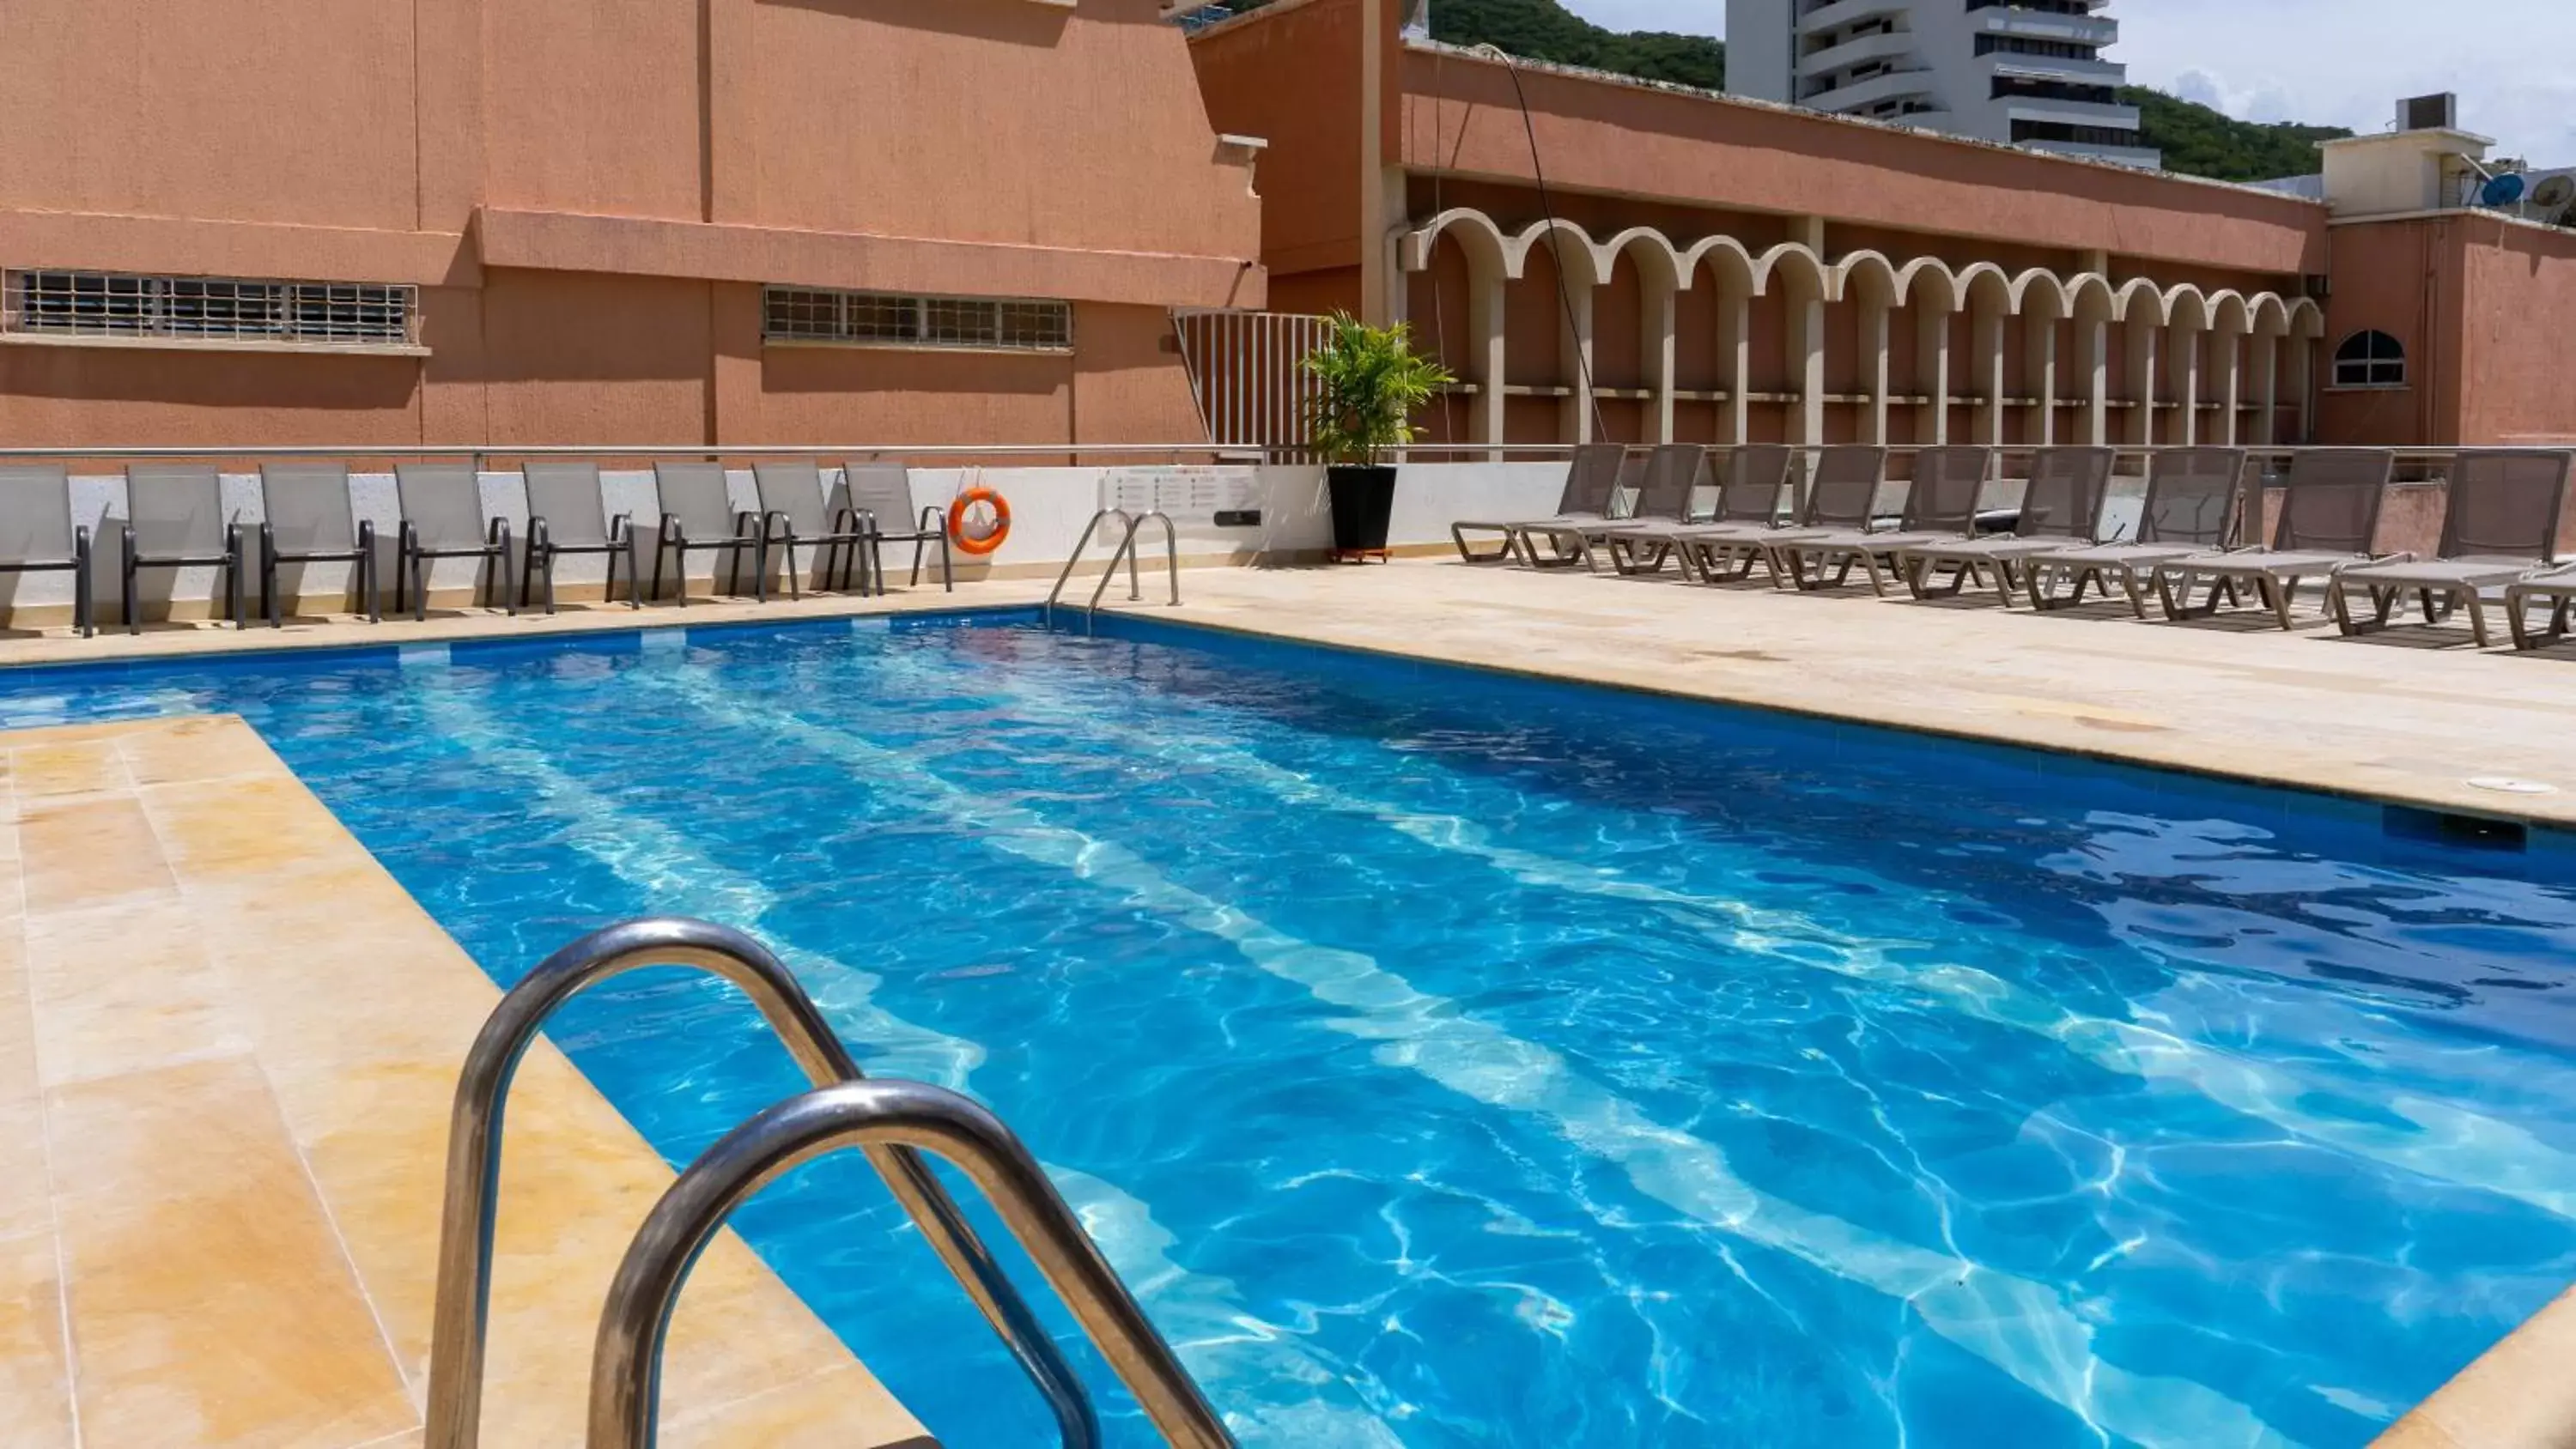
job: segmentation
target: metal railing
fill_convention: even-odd
[[[646,966],[688,966],[714,974],[741,989],[816,1086],[861,1082],[864,1075],[787,967],[749,935],[697,920],[664,918],[628,921],[588,934],[547,957],[505,994],[468,1052],[452,1111],[436,1286],[424,1449],[473,1449],[478,1440],[504,1109],[516,1066],[546,1021],[568,1000],[604,980]],[[1068,1445],[1094,1449],[1100,1440],[1096,1414],[1079,1380],[921,1157],[904,1145],[886,1141],[867,1149],[871,1161],[903,1207],[1038,1388]]]
[[[982,1191],[1167,1442],[1179,1449],[1232,1449],[1232,1436],[1024,1146],[993,1114],[959,1093],[917,1082],[871,1080],[820,1088],[768,1108],[719,1141],[684,1171],[646,1218],[615,1278],[600,1322],[593,1363],[587,1437],[588,1449],[649,1449],[654,1444],[660,1370],[670,1316],[694,1262],[731,1213],[772,1179],[808,1161],[854,1146],[871,1153],[933,1151],[958,1166]]]
[[[1312,442],[1312,408],[1322,393],[1321,383],[1304,369],[1303,360],[1331,338],[1332,319],[1321,315],[1255,311],[1183,309],[1172,316],[1192,394],[1209,437],[1217,445],[1303,450]]]
[[[1178,581],[1177,529],[1169,516],[1158,508],[1134,515],[1121,508],[1101,508],[1090,518],[1041,607],[1043,624],[1050,629],[1063,591],[1103,522],[1114,517],[1125,521],[1118,544],[1083,609],[1087,635],[1093,631],[1100,602],[1121,561],[1127,563],[1131,601],[1141,601],[1137,537],[1144,522],[1160,519],[1166,536],[1169,591],[1168,606],[1176,607],[1181,603]]]

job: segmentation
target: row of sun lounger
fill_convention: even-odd
[[[2518,647],[2564,635],[2576,597],[2576,564],[2555,557],[2574,453],[2530,450],[2463,451],[2451,462],[2441,539],[2433,559],[2374,553],[2380,513],[2394,474],[2395,455],[2376,449],[2303,449],[2293,453],[2277,524],[2267,539],[2245,538],[2247,449],[2220,447],[2166,449],[2151,453],[2137,520],[2111,527],[2114,448],[2044,447],[2032,450],[2026,490],[2007,533],[1981,508],[2002,449],[1943,445],[1917,450],[1901,513],[1891,520],[1878,511],[1889,450],[1869,444],[1818,448],[1804,490],[1796,484],[1806,449],[1782,445],[1654,447],[1630,489],[1625,445],[1577,448],[1556,516],[1522,520],[1456,522],[1452,538],[1466,561],[1654,573],[1671,562],[1685,578],[1711,583],[1749,578],[1758,567],[1782,588],[1840,587],[1856,567],[1882,595],[1892,579],[1918,597],[1991,586],[2008,608],[2018,592],[2035,609],[2065,608],[2114,590],[2144,619],[2151,593],[2169,619],[2251,604],[2270,610],[2285,630],[2302,583],[2319,581],[2329,613],[2347,635],[2384,627],[2401,600],[2414,595],[2428,624],[2465,611],[2478,645],[2488,644],[2487,598],[2498,595]],[[1714,508],[1700,507],[1714,454],[1725,455]],[[2530,627],[2534,608],[2548,611],[2544,629]]]
[[[630,607],[663,595],[667,561],[684,605],[689,554],[723,552],[731,593],[750,562],[755,596],[765,602],[773,549],[782,553],[791,594],[801,595],[800,546],[819,567],[820,586],[884,592],[883,544],[913,543],[912,580],[918,582],[925,549],[936,543],[944,585],[953,588],[944,513],[915,506],[907,468],[899,462],[850,463],[831,487],[813,461],[761,461],[753,470],[758,509],[735,508],[721,464],[688,462],[654,464],[652,521],[612,509],[596,462],[530,459],[522,469],[527,509],[516,597],[511,589],[512,520],[484,508],[478,472],[465,463],[402,463],[395,466],[394,609],[426,617],[428,566],[442,558],[475,558],[490,577],[489,590],[512,614],[541,598],[547,613],[555,611],[554,566],[565,555],[605,555],[607,597],[614,598],[622,560]],[[253,522],[225,509],[219,473],[211,464],[136,464],[125,469],[127,515],[101,526],[122,535],[120,599],[129,633],[138,627],[137,580],[142,570],[217,568],[232,623],[244,623],[248,575],[255,569],[263,608],[272,626],[281,620],[277,575],[282,564],[351,563],[358,610],[378,619],[378,528],[361,510],[345,465],[294,461],[260,467],[261,516]],[[74,519],[70,482],[63,465],[0,464],[0,572],[66,571],[75,574],[75,627],[93,635],[93,528]],[[639,566],[645,549],[653,556],[649,595]]]

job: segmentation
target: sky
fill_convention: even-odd
[[[2107,56],[2127,63],[2132,79],[2218,108],[2241,119],[2339,125],[2363,132],[2388,129],[2397,98],[2440,91],[2459,93],[2463,128],[2499,139],[2498,155],[2518,156],[2541,166],[2576,166],[2576,0],[2115,0],[2108,13],[2121,22],[2123,39]],[[1725,0],[1562,0],[1570,9],[1604,26],[1723,35]]]

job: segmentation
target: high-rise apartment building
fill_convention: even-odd
[[[2118,101],[2126,67],[2100,56],[2119,36],[2118,22],[2104,13],[2108,0],[1728,0],[1728,89],[1740,95],[2042,150],[2153,168],[2161,157],[2141,142],[2138,111]]]

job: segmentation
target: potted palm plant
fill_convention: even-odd
[[[1436,360],[1413,352],[1408,326],[1374,327],[1336,311],[1325,343],[1302,359],[1301,367],[1320,387],[1309,408],[1311,445],[1326,459],[1335,561],[1388,557],[1388,534],[1397,468],[1381,461],[1387,451],[1412,441],[1411,415],[1453,378]]]

